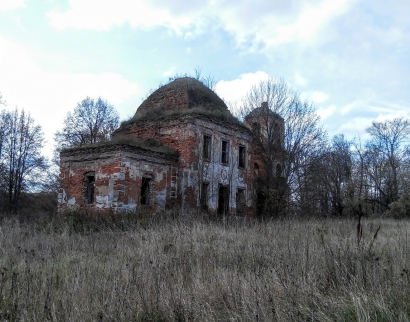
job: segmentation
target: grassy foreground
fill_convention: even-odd
[[[363,235],[358,239],[355,222],[350,220],[283,220],[264,222],[208,222],[201,220],[176,219],[146,220],[123,222],[121,226],[107,225],[98,231],[91,231],[90,223],[55,222],[44,227],[22,226],[12,221],[5,221],[0,228],[0,321],[265,321],[410,321],[410,221],[368,220],[363,223]]]

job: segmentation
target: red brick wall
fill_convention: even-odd
[[[139,153],[133,154],[120,150],[113,152],[84,152],[83,156],[78,155],[62,157],[60,184],[62,188],[60,192],[61,207],[65,207],[69,204],[68,200],[75,197],[75,205],[70,206],[83,207],[85,204],[84,175],[91,170],[96,172],[96,199],[108,198],[106,190],[112,191],[112,199],[105,202],[95,202],[96,207],[112,207],[116,209],[131,209],[136,206],[140,211],[151,212],[174,205],[181,206],[184,210],[197,209],[199,205],[202,182],[209,181],[211,199],[209,203],[209,212],[216,212],[218,205],[218,188],[220,184],[230,186],[230,213],[236,214],[236,195],[237,189],[245,189],[246,199],[244,211],[247,215],[255,214],[255,180],[257,176],[263,177],[266,173],[261,157],[254,144],[251,132],[238,126],[215,122],[202,118],[187,117],[165,121],[131,124],[127,129],[115,135],[122,135],[132,138],[156,138],[164,144],[180,152],[178,162],[173,163],[156,155],[142,157]],[[151,177],[151,199],[150,206],[140,206],[140,197],[142,181],[142,177]],[[211,135],[213,148],[211,161],[205,163],[202,159],[203,134]],[[229,141],[231,158],[228,165],[221,164],[220,156],[222,140]],[[246,165],[244,169],[238,168],[238,155],[239,145],[244,145],[246,149]],[[258,175],[255,171],[255,163],[259,166]],[[205,166],[208,170],[208,176],[204,175]]]
[[[212,192],[212,202],[209,208],[210,212],[216,212],[218,201],[218,184],[230,185],[230,212],[236,214],[236,189],[241,188],[246,189],[246,206],[243,211],[248,214],[254,213],[254,162],[259,164],[259,175],[263,175],[264,168],[259,156],[255,154],[254,146],[251,133],[247,130],[240,127],[227,124],[216,123],[206,119],[191,117],[186,117],[179,119],[160,122],[147,122],[130,125],[127,130],[120,133],[131,138],[155,138],[179,152],[177,202],[186,210],[199,207],[199,200],[201,185],[204,180],[212,181],[210,188]],[[204,179],[201,173],[203,165],[202,160],[202,143],[204,134],[212,135],[213,157],[209,168],[212,173]],[[230,141],[230,151],[231,159],[229,166],[223,166],[220,161],[221,143],[223,139]],[[245,145],[247,156],[245,169],[238,168],[238,153],[239,145]],[[223,181],[221,174],[223,170],[227,173],[228,179]]]
[[[161,160],[160,155],[152,155],[126,151],[120,149],[114,152],[101,151],[97,153],[85,150],[80,154],[66,154],[61,156],[59,205],[61,209],[67,208],[83,208],[87,206],[86,194],[86,173],[95,172],[95,179],[94,202],[88,206],[97,209],[113,209],[117,211],[135,210],[150,213],[164,209],[166,204],[170,204],[175,200],[175,196],[171,193],[174,185],[172,181],[177,167],[176,163],[165,159]],[[150,200],[149,205],[140,205],[142,177],[150,178]]]

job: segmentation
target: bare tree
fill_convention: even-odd
[[[353,163],[353,159],[351,149],[351,143],[345,139],[343,134],[340,134],[333,137],[331,146],[329,147],[328,151],[324,151],[320,163],[320,169],[318,176],[321,180],[321,190],[324,198],[323,203],[327,208],[322,210],[326,213],[339,216],[346,214],[345,213],[344,209],[350,205],[354,194],[354,190],[352,181]]]
[[[68,113],[64,121],[64,125],[63,129],[55,134],[55,138],[59,149],[66,147],[79,146],[110,140],[113,131],[119,126],[119,116],[114,107],[105,100],[100,97],[95,100],[89,97],[87,97],[80,102],[79,102],[73,112],[68,112]]]
[[[367,173],[371,179],[373,192],[372,201],[378,203],[387,210],[389,204],[397,200],[402,192],[400,178],[410,157],[410,153],[408,144],[410,139],[410,121],[402,118],[397,118],[391,121],[379,122],[373,122],[371,126],[365,130],[371,135],[371,139],[366,146],[367,150],[366,155],[366,167]]]
[[[41,153],[44,142],[43,134],[40,126],[34,124],[34,120],[24,110],[20,111],[16,109],[11,112],[2,112],[1,117],[1,122],[3,129],[4,138],[2,143],[1,158],[3,186],[7,197],[8,211],[15,213],[18,211],[19,202],[23,191],[33,188],[39,183],[41,175],[41,171],[46,169],[46,165],[45,160]]]
[[[6,195],[7,187],[7,167],[4,161],[4,148],[6,137],[7,139],[8,126],[7,122],[9,114],[7,111],[3,110],[0,113],[0,212],[5,210],[5,207],[7,199]]]
[[[285,81],[271,78],[252,87],[242,103],[243,109],[241,113],[246,122],[252,119],[253,112],[257,114],[255,120],[260,119],[252,123],[252,128],[255,138],[255,143],[261,155],[266,174],[264,185],[265,192],[272,188],[279,178],[283,178],[285,189],[277,189],[273,192],[277,195],[276,200],[283,200],[286,194],[289,201],[294,201],[294,205],[299,206],[303,199],[302,183],[312,163],[316,162],[321,153],[317,153],[326,144],[326,135],[319,123],[320,119],[310,102],[302,101],[297,93],[289,88]],[[282,118],[283,122],[278,122],[278,118]],[[265,212],[272,211],[265,208]],[[277,170],[279,164],[281,171]]]
[[[0,157],[1,159],[3,143],[6,135],[7,126],[5,120],[7,119],[6,116],[7,112],[4,110],[3,109],[0,113]],[[5,106],[6,104],[4,100],[2,99],[2,95],[0,92],[0,107],[1,105]]]

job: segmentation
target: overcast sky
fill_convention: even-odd
[[[10,108],[25,108],[43,128],[49,146],[53,144],[53,133],[61,127],[65,115],[87,96],[105,98],[117,108],[122,120],[131,117],[148,92],[175,74],[192,73],[196,67],[200,67],[204,76],[211,75],[218,81],[216,92],[228,102],[240,101],[251,85],[270,76],[282,78],[303,97],[314,104],[330,137],[340,132],[349,137],[363,134],[373,120],[381,121],[410,114],[410,0],[252,0],[192,0],[188,1],[168,0],[0,0],[0,92]]]

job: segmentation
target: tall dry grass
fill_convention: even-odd
[[[350,220],[284,220],[250,223],[180,219],[171,220],[163,219],[130,220],[113,225],[82,221],[53,222],[45,226],[22,226],[13,221],[5,221],[0,229],[0,320],[9,321],[314,321],[410,321],[410,235],[410,221],[368,220],[363,222],[363,234],[358,241],[355,222]]]

